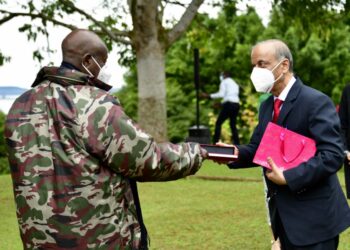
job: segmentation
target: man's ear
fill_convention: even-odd
[[[290,63],[288,59],[285,59],[282,63],[283,68],[283,72],[285,73],[289,71],[290,65]]]
[[[85,67],[89,67],[92,62],[91,55],[89,54],[84,54],[82,58],[82,63]]]

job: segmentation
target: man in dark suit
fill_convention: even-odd
[[[283,171],[277,167],[271,158],[267,159],[272,169],[264,171],[268,189],[269,210],[274,237],[280,239],[282,249],[297,249],[328,250],[337,249],[339,238],[339,234],[350,226],[350,211],[336,174],[342,164],[344,157],[340,132],[340,125],[336,110],[330,98],[324,94],[303,84],[301,80],[293,75],[293,60],[289,49],[286,44],[279,40],[266,40],[254,46],[251,53],[251,60],[253,68],[251,79],[257,92],[272,93],[270,97],[262,103],[259,112],[259,122],[251,138],[249,144],[236,146],[235,152],[238,156],[238,161],[229,164],[229,168],[240,168],[254,166],[252,161],[268,123],[272,121],[297,133],[315,139],[317,151],[314,157],[290,170]]]

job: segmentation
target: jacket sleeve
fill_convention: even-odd
[[[99,104],[88,119],[89,143],[92,153],[102,160],[103,164],[108,165],[113,171],[126,177],[141,181],[161,181],[178,179],[195,173],[200,167],[203,160],[199,144],[195,143],[184,143],[180,144],[164,143],[156,143],[152,137],[137,126],[124,112],[122,108],[116,100],[112,96],[108,96],[103,100],[99,100]]]
[[[342,165],[343,159],[344,158],[343,153],[342,142],[340,134],[340,122],[334,106],[331,100],[326,95],[319,95],[310,102],[312,106],[308,110],[310,111],[305,116],[307,119],[308,129],[311,133],[311,137],[316,141],[316,146],[317,150],[315,156],[311,158],[297,167],[283,172],[288,185],[292,191],[297,191],[315,186],[337,172]]]
[[[224,80],[222,81],[221,81],[219,89],[219,91],[215,93],[210,94],[210,98],[214,99],[218,98],[222,98],[224,97],[227,90],[226,91],[226,87],[225,80]]]

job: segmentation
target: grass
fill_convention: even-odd
[[[266,212],[263,194],[263,186],[261,174],[261,169],[257,168],[242,170],[229,170],[225,165],[218,165],[207,161],[196,176],[176,181],[154,183],[140,183],[139,188],[141,203],[145,222],[151,238],[151,250],[162,249],[188,249],[192,250],[201,249],[255,249],[259,250],[270,249],[270,232],[266,220]],[[0,225],[0,249],[16,250],[22,248],[19,236],[14,206],[11,180],[9,175],[0,176],[0,212],[2,219]],[[341,234],[339,250],[350,250],[350,229]],[[210,176],[231,177],[232,181],[216,180],[202,180],[199,176]],[[339,178],[344,186],[343,173],[339,171]],[[243,181],[242,178],[249,178],[251,181]]]

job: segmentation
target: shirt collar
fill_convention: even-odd
[[[73,69],[79,71],[81,70],[77,68],[77,67],[70,63],[65,61],[62,61],[61,65],[59,66],[61,67],[69,69]]]
[[[292,77],[285,88],[283,90],[278,97],[274,97],[275,100],[277,98],[283,101],[285,101],[287,96],[289,92],[296,80],[296,79],[293,75]]]
[[[95,77],[92,77],[82,72],[64,67],[43,67],[39,72],[32,86],[34,87],[40,84],[45,80],[52,81],[59,84],[63,86],[78,85],[85,85],[94,86],[103,90],[108,91],[113,87],[101,81]]]

